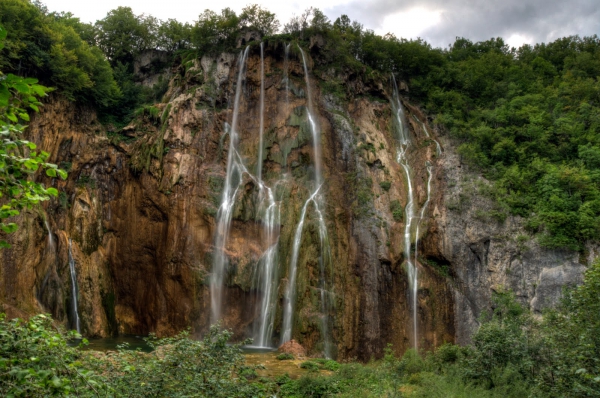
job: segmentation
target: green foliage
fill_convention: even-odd
[[[258,31],[261,35],[268,36],[275,34],[278,30],[280,25],[275,14],[263,8],[257,4],[252,4],[243,8],[240,17],[240,25],[246,28]]]
[[[320,369],[319,365],[316,362],[312,361],[305,361],[300,364],[300,368],[306,369],[312,372],[318,372]]]
[[[96,22],[98,45],[110,61],[113,66],[119,63],[124,64],[132,64],[136,55],[148,49],[153,49],[157,47],[158,20],[154,17],[141,15],[135,15],[130,7],[119,7],[116,9],[109,11],[105,18]]]
[[[539,354],[539,348],[533,331],[537,325],[530,316],[516,301],[513,294],[507,293],[499,293],[494,296],[494,312],[490,319],[483,323],[473,337],[473,346],[467,349],[464,361],[465,377],[469,379],[476,380],[486,386],[494,387],[498,376],[509,371],[518,379],[524,380],[530,377],[532,369],[535,365],[535,360]]]
[[[63,95],[70,99],[76,99],[102,106],[107,106],[115,102],[121,95],[119,88],[114,80],[110,66],[99,49],[82,40],[78,32],[92,35],[87,26],[68,14],[50,14],[37,3],[32,3],[27,0],[8,0],[0,2],[0,22],[8,31],[5,46],[0,55],[0,69],[18,75],[34,76],[46,84],[55,85]],[[92,41],[92,37],[87,38]]]
[[[17,224],[4,221],[19,214],[22,209],[30,208],[42,201],[58,195],[58,191],[53,187],[46,188],[43,184],[33,181],[34,174],[39,170],[45,170],[46,175],[53,178],[58,176],[66,180],[67,173],[53,164],[45,162],[50,155],[43,151],[38,152],[35,144],[21,138],[26,126],[20,123],[29,121],[29,110],[37,111],[41,105],[38,99],[46,95],[49,89],[37,83],[37,79],[19,77],[12,74],[4,75],[0,72],[0,199],[2,203],[0,210],[0,230],[5,233],[11,233],[17,230]],[[0,25],[0,50],[7,33]],[[0,240],[0,248],[9,246],[4,240]]]
[[[590,397],[600,397],[600,261],[596,261],[586,272],[584,284],[568,292],[561,308],[545,314],[542,326],[542,332],[545,339],[542,355],[544,365],[537,374],[537,387],[542,395],[553,397],[565,396]]]
[[[383,181],[379,183],[380,187],[386,192],[390,190],[391,186],[391,182],[387,181]]]
[[[67,339],[73,338],[77,335],[74,331],[66,335],[59,331],[54,331],[51,320],[48,316],[40,315],[33,317],[28,321],[18,319],[7,321],[4,314],[0,314],[0,392],[2,396],[21,397],[47,396],[51,395],[62,396],[78,395],[93,396],[101,392],[107,392],[106,386],[102,382],[100,376],[85,368],[81,362],[82,356],[80,351],[67,345]]]
[[[230,48],[234,48],[235,42],[235,33],[238,32],[239,18],[232,9],[225,8],[218,14],[210,10],[205,10],[199,17],[191,32],[191,38],[193,47],[200,53],[216,54]]]
[[[278,357],[275,357],[279,360],[293,360],[294,358],[294,356],[290,353],[282,353],[276,356]]]
[[[539,233],[542,245],[580,250],[587,240],[600,238],[600,205],[599,166],[597,159],[599,148],[598,136],[600,108],[598,104],[600,88],[597,71],[600,64],[600,40],[594,36],[586,38],[572,37],[560,39],[553,43],[510,49],[498,38],[476,44],[461,38],[447,51],[445,65],[429,75],[415,77],[411,83],[426,102],[430,111],[438,114],[437,122],[445,125],[453,136],[461,142],[459,149],[464,161],[482,171],[486,177],[495,182],[493,195],[499,203],[513,214],[528,218],[528,228],[533,233]],[[498,221],[503,222],[506,215],[503,210],[496,213]]]
[[[200,341],[191,340],[187,331],[175,337],[160,339],[151,336],[146,342],[155,350],[150,353],[127,350],[123,346],[119,351],[97,356],[68,345],[68,340],[76,336],[75,331],[68,334],[54,330],[51,319],[45,315],[37,315],[27,322],[18,319],[8,322],[2,314],[0,320],[0,392],[4,396],[77,396],[81,397],[114,396],[141,397],[151,396],[172,397],[206,396],[225,397],[272,396],[271,383],[254,384],[248,381],[256,378],[255,368],[245,366],[240,344],[229,344],[231,333],[214,328]]]
[[[403,220],[404,212],[403,208],[399,201],[398,200],[394,200],[390,202],[390,210],[392,214],[394,221],[399,222]]]

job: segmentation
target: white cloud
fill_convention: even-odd
[[[513,47],[518,48],[524,44],[534,44],[534,39],[529,36],[524,35],[517,33],[515,33],[508,37],[505,41],[510,47]]]
[[[375,29],[376,34],[384,35],[387,33],[392,33],[399,38],[416,38],[423,32],[429,28],[434,26],[440,23],[443,10],[429,10],[422,8],[413,8],[408,10],[399,12],[385,16],[380,28]]]
[[[163,20],[173,18],[183,22],[194,22],[200,13],[207,9],[219,12],[224,8],[228,7],[239,13],[247,5],[259,2],[255,0],[229,0],[225,2],[214,1],[208,2],[181,0],[149,0],[115,0],[93,1],[49,0],[41,0],[46,4],[50,11],[69,11],[84,22],[94,22],[105,17],[108,12],[120,6],[131,7],[136,14],[148,14]],[[258,3],[263,7],[276,14],[282,25],[288,21],[294,14],[299,14],[312,5],[309,1],[294,1],[269,0]],[[321,0],[317,6],[321,9],[338,6],[347,2],[347,0]]]

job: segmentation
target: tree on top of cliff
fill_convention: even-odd
[[[14,222],[5,222],[8,218],[16,216],[23,208],[30,208],[41,201],[47,200],[52,196],[57,196],[58,191],[53,187],[46,188],[43,184],[33,181],[33,175],[40,169],[44,169],[49,177],[57,177],[66,178],[66,173],[53,164],[47,163],[49,154],[43,151],[37,152],[35,143],[20,139],[26,126],[20,123],[29,121],[28,110],[37,111],[41,105],[38,98],[45,96],[50,89],[38,84],[37,79],[20,77],[13,74],[4,75],[0,71],[0,224],[0,232],[5,233],[13,233],[18,227]],[[0,25],[0,51],[4,45],[4,41],[8,32]],[[0,240],[0,248],[9,246],[4,240]]]
[[[253,4],[245,7],[240,16],[240,22],[241,26],[257,30],[263,35],[274,35],[279,29],[280,24],[275,14],[261,7],[257,4]]]
[[[157,42],[159,23],[157,19],[151,16],[141,15],[135,15],[130,7],[119,7],[109,12],[105,18],[96,22],[97,34],[96,38],[99,46],[110,61],[114,67],[118,63],[126,64],[134,61],[136,55],[148,49],[153,49],[157,47]]]
[[[7,73],[12,73],[19,76],[37,77],[43,84],[56,86],[61,94],[72,100],[76,99],[101,106],[108,106],[120,97],[121,93],[113,77],[111,68],[100,50],[81,39],[80,34],[85,31],[90,35],[90,27],[68,14],[50,14],[44,7],[26,0],[2,0],[0,4],[0,22],[8,32],[4,47],[0,52],[0,69]]]

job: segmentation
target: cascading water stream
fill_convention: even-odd
[[[432,166],[428,160],[426,166],[428,178],[427,179],[427,197],[420,212],[419,218],[416,225],[414,263],[414,271],[412,289],[413,320],[413,334],[415,337],[414,347],[418,350],[418,342],[417,338],[418,334],[417,325],[417,310],[418,288],[418,270],[417,266],[418,262],[418,246],[420,231],[420,226],[424,218],[428,205],[430,201],[431,193]]]
[[[315,199],[319,192],[320,188],[319,186],[306,201],[301,211],[300,220],[294,235],[294,241],[288,277],[288,283],[285,295],[286,299],[285,302],[283,324],[282,343],[291,340],[292,326],[292,321],[294,308],[297,267],[303,227],[308,206],[311,202],[316,206]]]
[[[270,246],[267,249],[263,254],[259,262],[258,275],[257,280],[262,292],[262,296],[259,309],[258,326],[254,340],[255,345],[259,347],[269,347],[273,333],[277,299],[276,295],[277,285],[277,254],[279,237],[277,229],[280,223],[280,211],[271,189],[267,187],[261,187],[261,191],[266,192],[265,200],[261,200],[261,207],[267,206],[264,212],[264,216],[262,221],[266,240]]]
[[[427,138],[431,138],[434,142],[436,145],[436,152],[437,156],[440,156],[442,153],[443,152],[441,147],[439,143],[436,139],[432,138],[431,137],[426,126],[424,122],[420,121],[414,114],[413,117],[418,123],[420,123],[425,133]]]
[[[264,88],[264,57],[263,42],[260,43],[261,65],[260,103],[259,131],[259,146],[258,151],[257,174],[260,188],[262,192],[262,175],[263,153],[263,145],[264,123],[264,101],[265,97]]]
[[[291,43],[289,43],[285,46],[284,65],[285,75],[284,79],[285,79],[286,101],[286,110],[289,105],[289,51]]]
[[[211,303],[211,323],[217,323],[221,318],[221,314],[223,301],[224,279],[228,264],[227,256],[225,253],[225,248],[228,239],[233,211],[237,192],[242,181],[243,166],[236,156],[237,151],[238,135],[237,129],[239,112],[239,106],[242,89],[243,76],[245,75],[245,66],[248,54],[249,46],[240,54],[238,61],[238,73],[236,85],[232,123],[228,133],[230,138],[227,165],[226,177],[220,206],[217,213],[217,231],[215,240],[216,252],[210,283]]]
[[[273,333],[276,308],[277,272],[277,254],[279,237],[277,230],[280,224],[280,209],[275,200],[272,190],[265,185],[262,180],[264,119],[264,60],[263,43],[261,43],[261,75],[260,98],[260,111],[259,144],[257,168],[257,181],[259,189],[259,213],[263,215],[262,219],[264,236],[269,246],[261,257],[257,270],[257,281],[262,293],[259,309],[258,319],[258,326],[255,331],[254,344],[259,347],[269,347]]]
[[[295,232],[293,249],[288,272],[288,283],[285,294],[285,304],[283,313],[282,342],[284,343],[290,340],[292,335],[292,321],[294,314],[294,305],[296,298],[296,280],[298,260],[303,228],[309,203],[313,203],[319,226],[320,252],[319,264],[320,268],[320,286],[322,313],[321,317],[325,356],[330,358],[330,343],[329,339],[327,310],[328,306],[328,297],[325,276],[325,262],[330,259],[326,225],[321,209],[323,199],[320,192],[322,186],[321,163],[320,133],[315,119],[313,115],[312,99],[306,58],[302,49],[298,46],[302,57],[306,87],[307,107],[307,113],[313,142],[314,190],[305,203],[302,209],[299,222]],[[289,44],[286,48],[286,54],[288,50]]]
[[[402,167],[406,175],[407,185],[407,203],[405,209],[405,226],[403,243],[410,289],[410,293],[413,323],[413,347],[418,350],[418,330],[417,326],[418,322],[417,316],[418,312],[417,304],[418,286],[418,277],[417,262],[413,263],[411,253],[411,244],[412,228],[415,215],[414,193],[410,167],[407,154],[410,143],[407,124],[394,75],[392,75],[393,85],[393,95],[391,104],[395,119],[398,134],[399,146],[397,154],[397,161]],[[415,259],[417,254],[415,249]]]
[[[78,297],[77,278],[76,274],[75,261],[72,254],[72,241],[73,240],[69,239],[68,256],[71,282],[72,294],[72,298],[71,302],[72,306],[71,311],[72,318],[72,322],[74,322],[77,333],[81,333],[79,313],[78,312]]]
[[[56,251],[56,246],[54,240],[53,234],[52,233],[47,219],[44,220],[45,227],[47,231],[48,235],[48,251],[49,249],[51,253],[55,253]]]
[[[415,243],[415,265],[417,262],[418,244],[419,238],[420,226],[424,218],[429,202],[430,202],[431,190],[432,171],[433,167],[429,161],[426,161],[426,166],[428,178],[427,179],[427,196],[426,200],[421,209],[419,219],[416,226]]]

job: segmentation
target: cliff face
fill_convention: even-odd
[[[426,116],[417,108],[404,101],[410,145],[406,155],[410,179],[398,160],[398,140],[394,132],[393,83],[309,66],[310,82],[322,157],[324,212],[331,262],[324,273],[319,262],[319,223],[313,210],[308,210],[299,250],[293,336],[311,352],[321,352],[325,341],[332,341],[337,357],[365,359],[381,355],[388,342],[400,353],[414,344],[411,288],[404,241],[409,191],[411,187],[419,230],[410,230],[411,254],[418,269],[417,324],[419,347],[428,348],[447,342],[467,342],[481,311],[489,307],[493,289],[510,288],[534,311],[556,302],[563,284],[580,282],[584,267],[575,253],[544,250],[523,233],[519,219],[493,220],[493,203],[480,192],[487,182],[462,168],[451,142],[428,124]],[[139,118],[120,134],[106,133],[91,111],[54,98],[28,127],[31,139],[52,154],[52,161],[71,171],[67,181],[51,181],[61,192],[59,199],[46,204],[43,211],[22,216],[20,230],[10,237],[13,249],[1,251],[1,302],[10,317],[49,311],[58,321],[73,324],[69,311],[72,302],[69,243],[77,274],[79,312],[83,335],[98,336],[120,333],[171,335],[189,326],[199,335],[210,325],[211,299],[209,285],[216,254],[216,220],[225,182],[237,69],[237,56],[225,54],[191,61],[174,70],[166,101]],[[264,72],[264,131],[262,179],[274,191],[279,210],[276,301],[273,341],[279,343],[290,258],[301,211],[310,193],[310,178],[315,174],[302,57],[292,54],[286,63],[282,46],[265,49]],[[259,48],[250,48],[239,106],[239,156],[250,173],[243,174],[224,251],[228,259],[223,306],[223,323],[239,339],[252,336],[256,328],[258,306],[263,294],[255,280],[262,255],[271,244],[262,227],[256,175],[259,143],[261,69]],[[322,278],[328,279],[329,308],[322,307]],[[346,87],[351,96],[339,96],[339,86]],[[438,151],[435,139],[441,143],[443,154]],[[415,236],[420,236],[415,256]]]

